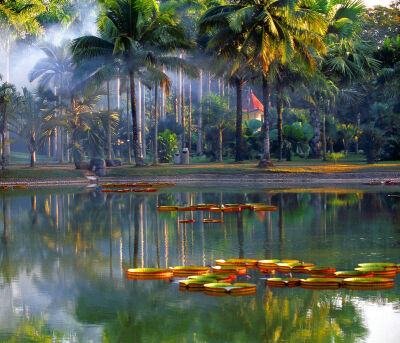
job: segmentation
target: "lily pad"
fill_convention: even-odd
[[[394,267],[397,265],[394,263],[390,263],[386,262],[380,263],[382,262],[379,262],[375,263],[362,263],[357,265],[362,268],[377,267]]]
[[[162,276],[171,277],[173,276],[173,272],[169,269],[155,268],[131,268],[126,270],[126,274],[128,275],[135,276]]]
[[[216,260],[216,262],[217,265],[236,266],[256,266],[258,262],[257,260],[253,259],[230,259],[226,260],[222,259]]]
[[[337,271],[339,272],[335,272],[335,276],[340,278],[344,278],[361,277],[372,277],[373,275],[373,273],[368,271]]]

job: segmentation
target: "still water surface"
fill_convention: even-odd
[[[181,292],[176,282],[167,280],[149,281],[126,280],[124,270],[132,266],[159,267],[182,265],[212,265],[217,258],[266,258],[297,259],[321,265],[333,265],[339,270],[351,270],[360,262],[389,261],[400,263],[400,201],[388,198],[386,192],[365,192],[358,190],[323,189],[317,192],[305,190],[261,191],[241,189],[169,188],[154,194],[108,194],[95,190],[80,189],[3,192],[0,197],[2,205],[0,256],[0,342],[279,342],[400,342],[400,275],[394,289],[379,291],[357,291],[343,290],[315,291],[298,288],[288,289],[266,288],[264,275],[252,270],[241,280],[258,284],[256,294],[244,297],[211,297],[201,293]],[[278,206],[278,212],[248,212],[224,214],[224,224],[202,224],[201,219],[210,215],[204,212],[194,212],[195,224],[178,224],[177,219],[192,218],[190,213],[156,212],[156,205],[211,203],[241,203],[262,202]]]

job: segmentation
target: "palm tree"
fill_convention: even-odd
[[[362,1],[356,0],[352,1],[346,0],[332,0],[328,1],[320,0],[316,0],[313,4],[314,9],[324,15],[328,24],[327,33],[324,39],[327,46],[327,53],[321,61],[319,65],[319,72],[315,73],[315,77],[310,83],[311,97],[313,100],[311,104],[311,110],[312,123],[314,130],[314,136],[310,142],[310,146],[311,150],[310,157],[315,158],[320,158],[321,137],[320,134],[320,112],[322,108],[324,117],[329,102],[333,102],[332,98],[339,88],[344,87],[348,85],[355,80],[364,78],[378,67],[378,61],[372,58],[372,51],[370,46],[365,42],[359,41],[358,36],[361,31],[362,18],[365,11],[365,7]],[[326,155],[325,118],[323,118],[323,155],[325,161]]]
[[[178,58],[155,54],[153,50],[154,46],[164,51],[187,46],[183,30],[175,24],[169,16],[160,15],[159,8],[156,2],[152,0],[113,0],[107,1],[99,19],[101,37],[85,36],[74,40],[72,44],[72,51],[76,61],[89,60],[100,57],[108,59],[117,59],[121,66],[121,72],[126,72],[129,76],[131,105],[133,142],[136,166],[140,167],[144,165],[140,152],[140,146],[138,138],[135,86],[135,80],[147,67],[181,63]]]
[[[218,133],[218,161],[222,163],[223,155],[223,132],[230,121],[233,113],[228,110],[227,101],[226,97],[222,97],[215,95],[209,95],[203,99],[203,106],[209,106],[210,109],[206,125],[217,131]],[[215,138],[215,131],[213,135]]]
[[[10,131],[13,131],[26,142],[30,155],[30,166],[34,167],[36,160],[36,153],[43,144],[51,131],[45,128],[46,124],[46,119],[47,113],[46,109],[47,101],[47,97],[51,98],[51,94],[38,93],[43,96],[36,96],[30,92],[27,88],[23,88],[21,99],[21,103],[19,107],[17,115],[11,126]]]
[[[262,78],[264,113],[264,126],[269,120],[268,116],[269,102],[269,91],[268,76],[272,62],[276,61],[287,62],[296,52],[308,65],[315,65],[315,52],[324,51],[325,46],[322,39],[326,29],[326,22],[322,15],[302,1],[294,2],[289,0],[277,1],[266,0],[262,1],[248,0],[242,0],[237,3],[213,7],[205,13],[200,22],[200,26],[203,32],[210,31],[217,31],[211,44],[215,47],[219,46],[226,47],[227,32],[235,32],[237,51],[246,56],[247,61],[262,66]],[[270,164],[268,135],[264,134],[264,151],[263,160],[260,166],[265,166]]]
[[[65,41],[61,46],[57,46],[50,44],[40,47],[43,52],[45,53],[46,57],[38,61],[29,75],[30,82],[37,80],[39,81],[39,89],[45,90],[50,89],[58,99],[58,117],[62,117],[63,109],[65,106],[64,102],[70,97],[71,93],[74,68],[71,55],[69,51],[68,45]],[[59,161],[63,162],[63,155],[62,132],[60,128],[55,128],[54,133],[54,145]]]
[[[37,35],[41,33],[43,29],[38,20],[38,16],[47,10],[42,1],[36,0],[25,1],[18,0],[14,1],[0,1],[0,29],[2,32],[2,39],[0,40],[4,45],[6,68],[6,81],[10,83],[10,64],[9,57],[11,46],[11,41],[17,38],[22,38],[28,35]]]
[[[145,74],[143,72],[141,80],[145,85],[147,85],[150,90],[154,87],[154,124],[153,147],[153,165],[158,165],[158,121],[159,117],[158,108],[158,88],[160,87],[165,91],[166,95],[169,95],[171,86],[171,81],[169,77],[161,70],[153,67],[148,67]]]
[[[0,123],[1,135],[1,160],[2,170],[6,169],[7,162],[6,155],[6,145],[8,122],[8,107],[12,101],[13,96],[16,92],[15,86],[6,82],[0,83],[0,115],[1,119]],[[0,82],[2,78],[0,74]]]

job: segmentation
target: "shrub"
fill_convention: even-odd
[[[172,161],[173,157],[173,155],[178,148],[177,145],[177,136],[175,133],[171,133],[170,129],[166,129],[158,136],[159,154],[159,159],[161,163],[168,163]]]

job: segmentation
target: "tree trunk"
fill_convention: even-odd
[[[270,93],[269,84],[267,78],[263,77],[262,89],[263,93],[263,104],[264,108],[263,117],[263,125],[262,129],[263,137],[263,155],[259,165],[260,168],[264,168],[272,166],[270,155],[270,144],[269,121],[269,101]]]
[[[357,115],[357,121],[356,125],[357,133],[355,137],[355,152],[357,156],[359,153],[359,137],[358,133],[360,126],[360,122],[361,116],[359,112]]]
[[[134,152],[135,158],[135,162],[137,167],[140,167],[145,165],[140,155],[140,147],[138,138],[137,117],[136,105],[135,84],[134,70],[129,70],[130,84],[131,102],[132,124],[132,133]]]
[[[243,160],[243,156],[242,150],[243,146],[242,129],[242,89],[243,83],[241,80],[237,79],[235,82],[236,90],[237,94],[236,123],[236,151],[235,162],[239,162]]]
[[[191,80],[189,80],[189,111],[188,109],[189,114],[188,133],[188,148],[189,154],[191,150],[192,134],[192,87]]]
[[[229,112],[230,110],[230,103],[231,99],[230,94],[231,96],[230,91],[230,86],[228,82],[227,93],[228,98],[227,105],[228,105],[227,108]]]
[[[222,162],[223,158],[223,131],[221,127],[220,126],[218,130],[219,136],[219,162]]]
[[[320,157],[320,149],[321,145],[320,138],[320,115],[319,111],[318,106],[313,106],[313,104],[310,110],[311,124],[313,128],[314,133],[313,136],[310,141],[310,149],[309,158],[319,159]]]
[[[182,121],[183,131],[182,144],[182,148],[186,148],[186,127],[185,108],[185,93],[184,82],[184,78],[182,78],[181,81],[181,86],[182,90],[181,97],[182,102],[181,105],[181,111]]]
[[[159,86],[155,85],[155,95],[154,97],[155,101],[154,120],[154,130],[153,149],[153,164],[156,165],[158,164],[158,103],[157,105],[158,99],[158,87]]]
[[[138,112],[139,110],[138,117],[138,137],[140,150],[141,152],[143,148],[142,131],[142,86],[141,81],[142,80],[138,79]]]
[[[198,134],[197,147],[196,151],[197,155],[201,155],[203,152],[202,133],[202,113],[203,109],[202,105],[203,89],[203,75],[202,70],[200,70],[199,83],[199,100],[200,108],[199,106],[198,126]]]
[[[70,136],[67,130],[66,132],[66,161],[69,162],[71,161],[70,154],[69,141],[70,143]]]
[[[36,152],[34,151],[33,150],[30,154],[30,166],[32,169],[35,165],[36,159]]]
[[[58,159],[60,163],[64,163],[63,152],[62,131],[62,128],[60,127],[55,129],[58,131],[57,136],[57,147]],[[60,107],[59,112],[60,119],[62,119],[62,99],[60,94],[58,97],[58,102]]]
[[[120,101],[120,85],[121,81],[119,76],[116,81],[117,83],[117,91],[116,89],[117,95],[117,110],[119,111],[121,106]]]
[[[106,84],[107,88],[107,114],[108,118],[107,129],[107,157],[110,161],[112,157],[111,144],[111,114],[110,95],[110,81],[107,80]]]
[[[129,109],[129,87],[127,84],[126,95],[126,101],[127,101],[126,105],[127,123],[127,142],[128,158],[128,162],[130,165],[132,161],[131,156],[131,146],[132,142],[130,138],[131,138],[130,131]],[[140,106],[139,107],[140,109]]]
[[[162,85],[162,89],[161,110],[161,119],[164,120],[166,119],[166,86],[164,82]],[[164,65],[162,69],[165,74],[166,70],[166,69]]]
[[[32,132],[30,139],[30,167],[32,167],[32,169],[35,165],[36,159],[36,137],[35,132]]]
[[[326,130],[326,112],[327,108],[326,107],[323,113],[323,161],[327,161],[327,147]]]
[[[1,104],[2,123],[1,128],[2,126],[1,135],[1,145],[2,143],[1,150],[2,157],[1,160],[2,170],[5,170],[6,168],[6,133],[7,121],[6,104]]]
[[[143,85],[142,84],[143,90],[143,108],[141,118],[141,140],[142,154],[143,158],[146,158],[146,113],[146,87]]]
[[[277,114],[277,124],[278,136],[279,156],[279,161],[282,161],[283,155],[283,132],[282,134],[283,128],[283,120],[282,116],[283,116],[282,95],[282,88],[278,85],[277,90],[276,108]]]
[[[51,156],[51,135],[48,135],[47,142],[47,157],[50,158]]]

